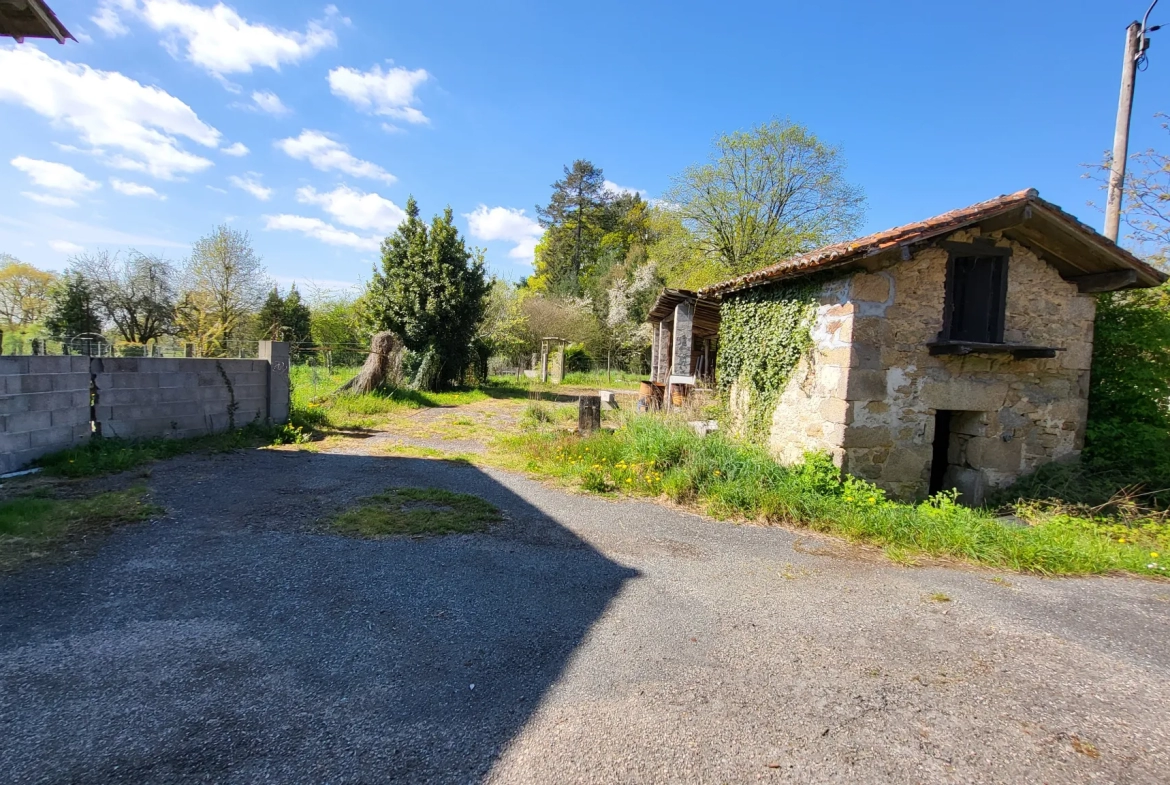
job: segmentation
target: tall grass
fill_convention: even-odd
[[[1160,554],[1170,545],[1170,526],[1145,524],[1115,528],[1100,521],[1034,507],[1017,509],[1017,522],[1006,522],[991,511],[958,506],[953,495],[942,494],[918,504],[891,502],[877,486],[851,477],[839,482],[836,469],[826,456],[811,455],[798,467],[782,467],[764,450],[717,434],[701,438],[684,424],[647,416],[632,418],[619,430],[583,437],[533,428],[513,440],[513,447],[526,451],[530,469],[574,482],[587,491],[668,497],[672,501],[691,505],[719,518],[741,518],[804,527],[883,547],[899,560],[915,554],[959,559],[1004,568],[1050,574],[1083,574],[1121,571],[1166,576],[1167,559]]]

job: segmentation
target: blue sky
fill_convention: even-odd
[[[410,193],[427,216],[450,204],[472,243],[487,248],[491,270],[510,279],[526,275],[536,234],[532,215],[565,164],[581,156],[602,167],[610,182],[656,196],[682,168],[706,157],[713,136],[785,115],[845,150],[848,177],[868,193],[867,230],[887,228],[1029,186],[1097,228],[1102,216],[1085,202],[1101,198],[1078,164],[1097,160],[1111,144],[1125,25],[1145,12],[1146,2],[915,2],[535,3],[235,0],[225,5],[202,0],[49,0],[79,42],[0,43],[0,249],[40,266],[60,270],[75,251],[135,247],[181,260],[193,240],[225,221],[248,231],[274,278],[334,284],[364,280],[376,259],[378,239],[393,227]],[[1170,145],[1154,114],[1170,110],[1170,28],[1153,34],[1149,68],[1139,76],[1131,150]],[[1168,7],[1152,21],[1170,22]]]

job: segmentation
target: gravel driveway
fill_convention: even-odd
[[[1170,584],[1136,579],[1049,580],[965,569],[897,567],[859,548],[776,529],[715,522],[655,505],[571,495],[510,474],[449,463],[399,458],[264,451],[181,459],[157,466],[149,483],[169,515],[158,522],[119,529],[91,556],[0,578],[0,780],[6,783],[753,782],[1170,782]],[[491,534],[423,540],[358,541],[324,533],[316,522],[351,499],[394,485],[431,485],[481,495],[503,508],[509,520]]]

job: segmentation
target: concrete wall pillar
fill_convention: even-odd
[[[289,346],[288,342],[266,341],[259,341],[259,359],[268,361],[268,419],[272,422],[284,424],[288,422],[290,414],[290,385]]]

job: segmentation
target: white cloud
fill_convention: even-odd
[[[32,192],[22,192],[22,195],[33,201],[52,207],[72,207],[77,206],[77,202],[70,198],[61,196]]]
[[[259,182],[260,175],[254,172],[248,172],[245,177],[241,177],[233,175],[228,178],[229,182],[234,186],[248,193],[260,201],[268,201],[273,193],[273,189],[266,187]]]
[[[320,21],[310,21],[303,33],[249,22],[233,9],[220,1],[210,8],[182,0],[105,0],[91,20],[108,34],[116,36],[127,32],[121,14],[128,14],[141,19],[154,30],[165,35],[163,44],[174,57],[184,56],[188,61],[221,78],[231,73],[249,73],[257,66],[279,70],[283,64],[294,64],[320,51],[337,45],[337,35]],[[327,8],[327,16],[336,16],[336,7]]]
[[[298,201],[305,204],[314,204],[320,206],[336,220],[341,223],[355,228],[390,233],[405,219],[405,212],[395,204],[376,193],[365,193],[351,189],[346,186],[340,186],[329,192],[318,192],[311,187],[303,187],[297,190],[296,195]]]
[[[359,159],[350,154],[347,147],[317,131],[303,130],[300,136],[277,141],[276,146],[294,159],[307,161],[315,168],[322,171],[334,170],[355,176],[382,180],[388,184],[397,181],[394,176],[376,164]]]
[[[533,264],[535,247],[545,231],[537,221],[526,215],[523,209],[500,207],[489,208],[481,203],[473,213],[463,215],[468,221],[470,235],[477,239],[487,241],[503,241],[513,243],[514,247],[509,252],[509,257]]]
[[[112,188],[119,193],[129,196],[148,196],[162,200],[166,199],[165,195],[161,194],[152,187],[116,178],[110,178],[110,183]]]
[[[647,196],[647,191],[642,189],[635,189],[622,186],[608,180],[603,180],[603,189],[615,195],[640,195],[644,200]]]
[[[144,172],[161,179],[170,179],[209,168],[213,162],[181,149],[178,136],[210,148],[218,147],[221,135],[216,129],[202,122],[189,106],[161,89],[144,85],[117,72],[99,71],[84,65],[56,61],[35,48],[22,47],[16,49],[0,48],[0,100],[21,103],[59,126],[72,128],[91,149],[85,151],[97,156],[115,168]]]
[[[68,192],[88,192],[98,189],[100,185],[72,167],[64,164],[19,156],[10,161],[12,166],[25,173],[35,185],[53,190]]]
[[[414,105],[417,99],[415,89],[430,77],[424,69],[410,70],[395,66],[385,71],[377,64],[371,69],[364,73],[350,68],[340,67],[329,71],[328,80],[332,93],[350,102],[360,109],[378,115],[387,116],[415,124],[429,123],[429,119]]]
[[[85,250],[83,246],[68,241],[60,240],[53,240],[48,243],[52,249],[61,253],[72,254],[80,253]]]
[[[254,91],[251,96],[256,107],[265,112],[277,116],[281,116],[287,114],[291,111],[281,100],[276,94],[270,91]]]
[[[251,151],[243,143],[237,142],[227,147],[222,148],[222,152],[227,155],[235,157],[242,157],[247,155]]]
[[[265,229],[273,230],[297,231],[331,245],[344,246],[366,251],[375,251],[380,248],[381,239],[377,237],[363,237],[353,232],[341,229],[317,218],[284,214],[264,216],[266,223]]]

